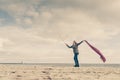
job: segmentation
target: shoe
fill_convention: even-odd
[[[74,67],[79,67],[79,65],[74,65]]]

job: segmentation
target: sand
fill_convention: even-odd
[[[81,67],[77,68],[71,67],[66,67],[52,66],[48,66],[32,65],[0,65],[0,80],[120,80],[120,67]]]

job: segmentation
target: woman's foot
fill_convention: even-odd
[[[74,67],[79,67],[79,65],[74,65]]]

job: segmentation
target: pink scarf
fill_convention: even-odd
[[[90,47],[98,54],[99,54],[99,55],[103,62],[107,61],[106,60],[106,59],[98,49],[94,47],[89,43],[87,42],[89,41],[84,40],[89,46]]]

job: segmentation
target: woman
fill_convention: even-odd
[[[74,56],[74,60],[75,64],[74,67],[79,67],[78,54],[79,56],[78,46],[82,43],[84,42],[82,41],[78,43],[75,41],[74,40],[72,46],[69,46],[69,45],[65,43],[68,48],[72,48],[73,50]]]

